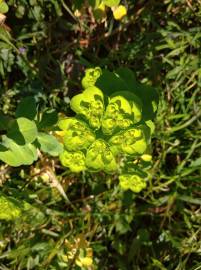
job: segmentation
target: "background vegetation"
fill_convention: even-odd
[[[196,270],[201,269],[201,185],[201,117],[201,4],[200,0],[165,0],[161,1],[151,0],[122,1],[128,7],[128,14],[120,22],[114,20],[110,9],[107,13],[107,18],[103,21],[94,19],[92,8],[85,3],[75,12],[79,1],[37,0],[8,0],[9,10],[5,24],[0,26],[0,107],[3,112],[12,115],[20,99],[25,96],[34,95],[42,109],[46,106],[56,109],[60,113],[71,114],[69,107],[69,99],[81,90],[80,80],[86,67],[98,66],[112,70],[123,66],[131,68],[136,74],[137,80],[156,87],[160,94],[160,101],[153,141],[153,166],[151,170],[151,178],[146,189],[138,195],[131,192],[123,192],[114,185],[114,180],[103,174],[72,174],[60,166],[57,159],[43,156],[31,167],[10,168],[1,162],[0,167],[0,187],[2,192],[34,206],[14,222],[0,222],[0,269],[4,270],[13,269],[65,269],[142,270]],[[50,168],[58,181],[48,182],[43,173],[46,167]],[[66,192],[69,201],[64,199],[58,191],[59,183]],[[1,35],[5,28],[12,37],[11,43]]]

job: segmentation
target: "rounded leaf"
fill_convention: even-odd
[[[43,129],[48,128],[53,126],[57,123],[58,119],[58,115],[56,111],[52,109],[50,110],[45,110],[47,111],[43,112],[42,117],[38,125],[39,129]]]
[[[26,97],[25,99],[24,97],[18,105],[15,114],[17,118],[23,117],[32,120],[34,119],[37,113],[37,109],[36,104],[34,97]]]
[[[40,145],[40,149],[44,152],[49,154],[53,156],[57,156],[63,152],[63,145],[57,141],[57,139],[52,135],[51,135],[44,133],[40,132],[38,135],[37,139]]]
[[[0,144],[0,160],[1,160],[11,166],[17,167],[18,166],[24,165],[28,165],[32,164],[35,160],[37,160],[38,155],[37,154],[37,150],[34,145],[31,144],[21,145],[16,144],[13,140],[10,139],[5,136],[3,136],[3,142],[1,146]]]
[[[7,4],[3,1],[4,2],[0,2],[0,13],[4,13],[3,14],[8,12],[9,8]]]
[[[38,134],[37,129],[35,122],[23,117],[19,117],[21,118],[18,118],[12,123],[10,128],[9,128],[7,136],[16,142],[17,144],[22,145],[29,143],[32,143],[36,138]]]

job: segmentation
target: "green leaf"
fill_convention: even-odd
[[[38,135],[37,139],[40,145],[41,150],[44,152],[49,154],[53,156],[57,156],[63,152],[63,145],[57,141],[57,139],[52,135],[50,135],[45,133],[39,132]]]
[[[190,167],[200,167],[201,165],[201,157],[200,157],[195,160],[191,162]]]
[[[102,21],[102,20],[106,19],[106,7],[104,3],[102,2],[94,8],[93,11],[94,18],[98,21]],[[101,72],[102,74],[102,71]]]
[[[11,36],[8,31],[7,31],[2,27],[0,27],[0,40],[1,40],[6,43],[11,47],[15,49],[16,51],[16,48],[12,43],[10,40],[11,38]]]
[[[141,100],[143,104],[142,112],[143,118],[143,120],[151,120],[155,117],[157,108],[158,107],[159,97],[157,92],[153,87],[142,84],[138,84],[135,89],[135,93]]]
[[[1,160],[11,166],[17,167],[18,166],[25,165],[29,165],[33,163],[37,158],[37,150],[34,145],[30,144],[27,144],[23,146],[21,146],[17,144],[12,140],[8,138],[5,136],[3,136],[3,141],[1,145],[0,143],[0,160]]]
[[[37,112],[35,99],[32,97],[27,97],[23,99],[22,100],[17,107],[16,112],[15,114],[17,118],[22,117],[27,118],[31,120],[33,120],[35,117]]]
[[[199,198],[194,198],[190,196],[184,195],[180,195],[177,197],[179,201],[180,200],[181,200],[190,204],[196,204],[201,206],[201,199]]]
[[[127,87],[128,89],[130,88],[131,90],[136,83],[137,83],[135,75],[133,71],[128,68],[118,68],[115,72],[116,76],[120,77],[124,82],[126,82]]]
[[[53,110],[47,110],[42,114],[42,118],[38,125],[38,128],[43,129],[48,128],[53,126],[57,123],[58,119],[58,115],[56,111],[52,109]]]
[[[97,80],[95,84],[97,87],[101,89],[103,93],[109,96],[110,96],[113,94],[118,91],[129,91],[129,88],[126,82],[116,74],[107,70],[102,70],[102,74]]]
[[[131,92],[129,91],[120,91],[122,92],[117,92],[111,96],[111,101],[116,99],[117,101],[119,96],[120,97],[123,99],[123,98],[128,101],[131,108],[131,110],[130,114],[132,114],[132,118],[134,123],[136,124],[137,123],[141,120],[142,116],[142,103],[140,98]],[[122,103],[121,108],[124,112],[126,112],[126,108],[123,107],[126,106],[128,107],[128,105]]]
[[[73,10],[79,9],[77,10],[81,9],[81,8],[84,3],[84,1],[82,0],[74,0],[73,3]],[[89,0],[90,5],[91,5],[91,1],[95,2],[94,1],[96,0]]]
[[[94,9],[95,8],[100,5],[101,1],[102,0],[88,0],[90,7],[91,5]]]
[[[139,97],[143,105],[142,109],[143,119],[146,120],[153,119],[155,116],[156,110],[158,105],[159,99],[158,93],[155,88],[137,82],[134,74],[130,69],[126,68],[120,68],[115,72],[121,79],[125,81],[127,85],[127,89],[134,94]]]
[[[35,122],[23,117],[19,117],[21,118],[18,118],[14,121],[13,122],[10,128],[9,128],[7,136],[11,139],[15,141],[17,144],[22,145],[26,144],[27,143],[32,143],[36,138],[38,134],[37,129]]]
[[[142,116],[144,121],[152,119],[155,117],[156,111],[158,105],[159,99],[158,93],[155,88],[142,84],[141,84],[137,82],[134,74],[130,69],[126,68],[121,68],[113,72],[111,72],[107,70],[102,70],[102,75],[98,78],[96,83],[95,85],[100,88],[103,92],[109,96],[110,96],[120,91],[130,92],[135,95],[139,98],[142,104]]]
[[[150,133],[153,134],[155,130],[155,125],[152,120],[148,120],[144,122],[146,123],[146,124],[150,129]]]
[[[108,6],[111,7],[119,5],[120,1],[121,0],[103,0],[103,3]]]
[[[3,14],[8,12],[9,8],[7,4],[5,2],[1,2],[0,5],[0,13],[4,13]]]
[[[7,130],[7,128],[8,128],[10,123],[12,120],[13,119],[8,116],[1,113],[0,114],[0,130]]]
[[[0,220],[6,220],[8,221],[13,220],[17,218],[21,215],[21,210],[19,206],[18,205],[18,201],[12,198],[10,198],[1,194],[0,195]]]

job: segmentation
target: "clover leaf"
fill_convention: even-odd
[[[0,160],[1,160],[8,164],[8,165],[16,167],[22,165],[29,165],[33,163],[37,158],[38,156],[36,147],[32,144],[30,143],[23,145],[19,145],[14,141],[5,136],[3,136],[2,144],[0,144]]]
[[[42,113],[37,111],[37,106],[33,97],[24,97],[18,105],[15,114],[15,118],[7,117],[0,113],[0,130],[2,130],[2,136],[0,136],[0,160],[6,163],[11,166],[17,167],[23,165],[29,165],[36,161],[38,157],[39,150],[42,150],[44,152],[53,156],[58,156],[63,150],[63,145],[57,140],[53,134],[45,133],[51,130],[50,129],[57,121],[57,113],[54,111],[46,111]]]
[[[34,121],[32,121],[27,118],[23,117],[20,117],[15,120],[12,123],[8,130],[8,137],[14,140],[17,144],[21,145],[25,145],[27,143],[31,143],[37,138],[38,132],[37,127]]]

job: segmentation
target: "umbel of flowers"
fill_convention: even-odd
[[[61,130],[59,133],[62,138],[64,146],[64,150],[60,157],[61,164],[67,167],[73,172],[77,172],[85,171],[96,172],[103,171],[109,174],[119,174],[120,186],[125,190],[130,189],[135,192],[139,192],[146,187],[146,179],[147,175],[144,170],[147,165],[151,161],[151,157],[148,153],[151,133],[150,125],[150,121],[146,122],[142,121],[142,104],[140,98],[133,94],[125,91],[117,92],[111,96],[107,96],[95,85],[97,78],[102,74],[99,67],[94,69],[88,69],[85,76],[82,81],[84,92],[73,97],[70,104],[72,110],[76,113],[76,117],[66,117],[59,120],[58,125]]]

